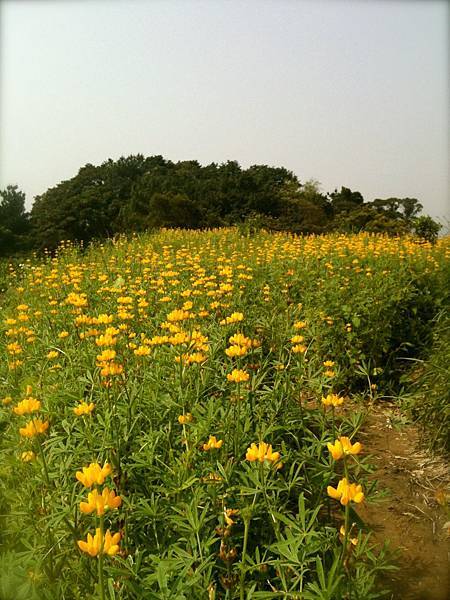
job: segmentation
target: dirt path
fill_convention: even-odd
[[[391,549],[399,552],[397,563],[399,570],[388,576],[386,583],[392,591],[391,600],[450,600],[450,536],[443,526],[450,518],[444,507],[437,502],[436,495],[450,489],[450,467],[443,459],[434,458],[419,448],[419,433],[415,426],[402,423],[400,414],[394,407],[383,404],[370,410],[363,430],[358,436],[372,455],[376,470],[372,477],[378,481],[379,502],[363,505],[358,511],[363,519],[374,532],[375,541],[382,543],[388,538]]]

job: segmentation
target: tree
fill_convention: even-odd
[[[18,185],[8,185],[5,190],[0,190],[0,253],[5,254],[9,254],[16,251],[25,249],[28,241],[27,236],[29,229],[29,224],[28,215],[25,209],[25,194],[19,190]]]
[[[432,243],[435,243],[438,237],[439,232],[442,227],[442,225],[437,222],[427,215],[423,215],[414,219],[413,228],[415,235],[422,239]]]
[[[364,199],[361,193],[357,191],[352,192],[350,188],[342,187],[339,193],[336,189],[333,193],[329,194],[334,214],[347,213],[358,208],[364,203]]]

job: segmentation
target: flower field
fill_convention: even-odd
[[[391,567],[383,549],[375,548],[358,514],[358,505],[371,501],[374,491],[367,481],[371,452],[357,438],[368,402],[388,393],[409,361],[429,342],[431,320],[441,306],[448,286],[449,239],[443,239],[433,246],[408,239],[372,235],[300,237],[263,233],[245,237],[236,228],[205,232],[169,231],[106,242],[83,250],[67,245],[56,254],[9,267],[0,301],[0,427],[0,599],[123,599],[367,599],[383,597],[381,572]]]

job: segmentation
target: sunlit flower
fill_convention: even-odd
[[[109,349],[102,351],[96,358],[98,366],[100,366],[102,362],[103,363],[111,361],[116,357],[116,351],[114,350]]]
[[[339,396],[335,394],[329,394],[325,397],[324,398],[323,396],[321,401],[324,406],[328,406],[337,407],[342,405],[344,401],[344,398]]]
[[[207,443],[203,444],[203,449],[204,451],[208,451],[212,449],[219,449],[221,448],[223,444],[223,440],[217,440],[215,436],[210,436],[210,437]]]
[[[336,439],[334,444],[330,443],[327,443],[327,447],[331,454],[334,460],[338,460],[346,455],[355,455],[359,454],[362,448],[361,443],[357,442],[353,445],[348,437],[343,436],[338,439]]]
[[[364,498],[364,494],[362,491],[362,486],[358,484],[348,482],[347,478],[344,478],[339,481],[337,488],[333,488],[332,486],[327,486],[327,494],[331,497],[339,501],[343,506],[347,505],[351,501],[358,503],[363,502]]]
[[[237,312],[235,312],[231,314],[231,315],[220,321],[220,325],[228,325],[236,323],[241,321],[245,318],[244,317],[243,313]]]
[[[92,463],[87,467],[83,467],[81,471],[76,471],[76,479],[81,482],[84,486],[88,488],[95,484],[99,485],[103,484],[107,476],[111,474],[112,470],[110,464],[106,462],[102,468],[98,463]]]
[[[120,507],[122,500],[120,496],[116,496],[115,492],[107,488],[103,488],[101,495],[96,488],[88,494],[88,502],[80,502],[80,511],[86,514],[89,514],[95,510],[98,516],[103,515],[106,510]]]
[[[292,352],[297,354],[299,353],[303,354],[306,353],[307,349],[307,347],[303,345],[299,344],[292,346]]]
[[[13,408],[13,412],[17,415],[29,414],[33,412],[39,411],[41,407],[41,402],[34,398],[29,397],[25,399],[20,402]]]
[[[191,413],[186,413],[186,414],[178,416],[178,422],[181,424],[185,424],[190,423],[193,421],[193,417]]]
[[[95,404],[91,402],[91,403],[87,404],[89,403],[82,401],[84,402],[80,402],[77,406],[73,408],[73,412],[78,416],[86,415],[91,414],[95,407]]]
[[[234,369],[231,374],[227,374],[227,379],[229,382],[233,382],[238,383],[245,382],[249,380],[250,376],[247,372],[238,369]]]
[[[136,356],[146,356],[150,355],[151,351],[151,349],[147,346],[143,346],[143,345],[138,347],[133,351]]]
[[[104,377],[119,375],[123,373],[123,366],[119,364],[114,362],[110,362],[109,364],[105,364],[100,370],[100,374]]]
[[[251,445],[247,450],[246,455],[246,460],[253,462],[257,461],[263,464],[265,460],[273,463],[277,463],[276,467],[280,469],[282,465],[279,461],[281,457],[280,452],[273,452],[272,445],[264,442],[260,442],[259,444],[253,443]]]
[[[22,437],[26,437],[30,438],[44,433],[46,432],[49,426],[49,422],[47,421],[44,422],[40,419],[33,419],[27,423],[25,427],[19,429],[19,432]]]
[[[30,450],[28,451],[26,451],[22,452],[21,456],[21,460],[24,462],[31,462],[35,460],[36,456],[34,452]]]
[[[89,532],[86,542],[82,540],[78,541],[78,545],[80,550],[88,554],[92,557],[94,557],[101,553],[113,556],[117,554],[119,550],[119,542],[121,538],[121,534],[119,532],[112,535],[109,529],[106,532],[104,536],[102,536],[100,528],[97,528],[94,537]]]
[[[233,345],[225,349],[225,353],[228,357],[232,358],[233,357],[239,357],[244,356],[247,352],[247,347],[243,346],[235,345]]]

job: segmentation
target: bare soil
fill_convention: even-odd
[[[371,407],[364,426],[358,437],[373,457],[375,471],[371,477],[377,481],[379,499],[373,503],[365,503],[358,507],[358,513],[373,533],[375,541],[381,544],[386,540],[390,541],[389,548],[397,555],[396,562],[399,569],[389,574],[383,583],[390,589],[392,600],[450,600],[450,538],[448,528],[448,507],[442,505],[442,498],[450,489],[450,469],[448,463],[441,458],[430,455],[421,447],[419,432],[416,426],[406,423],[395,406],[383,403]]]

